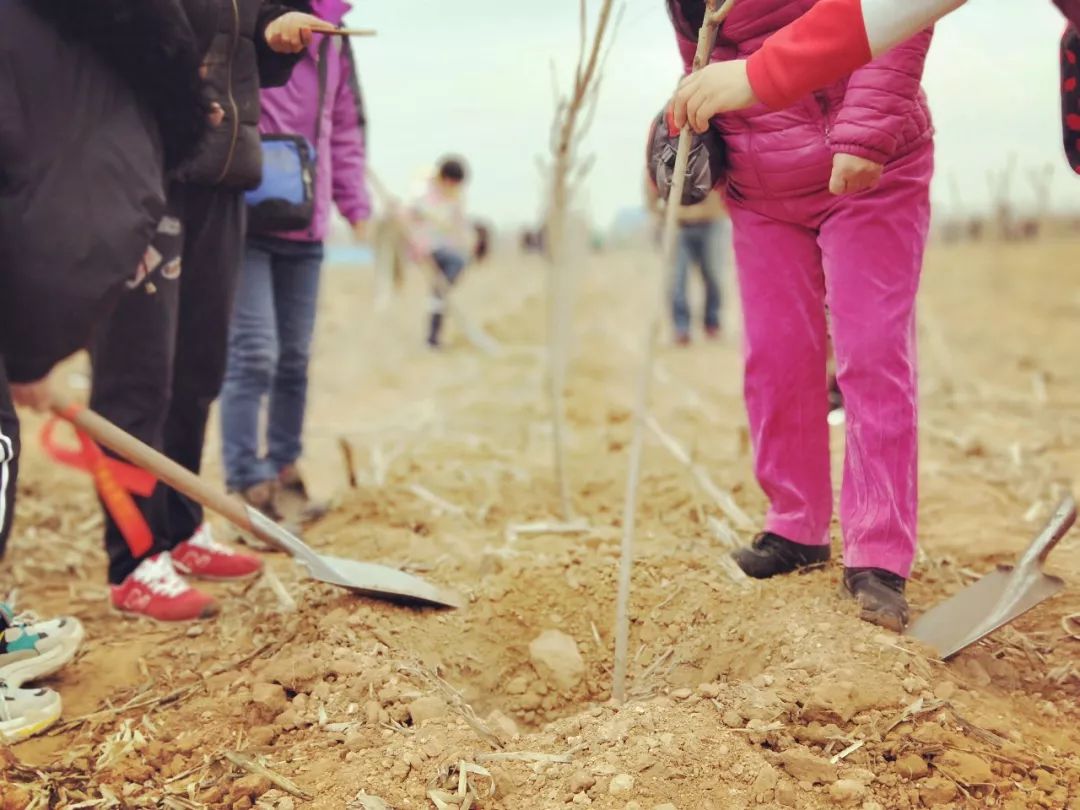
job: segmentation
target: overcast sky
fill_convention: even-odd
[[[531,221],[538,215],[541,187],[535,157],[546,153],[553,110],[551,62],[565,87],[577,53],[577,0],[546,0],[541,3],[504,3],[493,0],[464,0],[417,5],[399,0],[355,0],[349,23],[378,28],[375,40],[354,40],[366,98],[372,167],[400,194],[443,152],[464,153],[475,171],[469,198],[472,211],[503,224]],[[954,185],[965,207],[974,208],[987,204],[987,169],[1002,166],[1014,151],[1021,167],[1014,185],[1020,202],[1031,198],[1027,172],[1052,161],[1056,168],[1053,201],[1057,207],[1080,208],[1080,178],[1070,174],[1061,154],[1057,46],[1064,22],[1047,0],[978,0],[940,24],[925,79],[938,130],[938,176],[934,195],[942,210],[955,204]],[[643,142],[648,122],[670,93],[680,67],[662,0],[627,0],[623,21],[604,78],[601,100],[586,146],[597,157],[583,202],[601,226],[607,226],[618,209],[640,203]],[[588,0],[594,17],[599,0]]]

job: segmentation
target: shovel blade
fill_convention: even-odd
[[[297,537],[256,510],[248,507],[247,514],[252,528],[258,537],[292,556],[313,578],[358,592],[373,598],[409,604],[421,604],[457,608],[464,604],[464,598],[454,590],[441,587],[420,578],[387,566],[320,554]]]
[[[1065,583],[1059,578],[1041,573],[1030,575],[1026,581],[1016,581],[1021,575],[1009,566],[1001,566],[947,600],[925,612],[907,629],[909,635],[935,649],[942,659],[948,659],[972,644],[1022,615],[1063,589]]]
[[[419,604],[443,607],[460,608],[465,603],[462,595],[451,589],[439,586],[413,575],[387,566],[319,554],[317,563],[302,562],[315,579],[352,590],[370,597],[410,604]]]

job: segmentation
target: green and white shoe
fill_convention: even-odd
[[[80,621],[71,617],[63,617],[44,621],[30,613],[16,614],[8,605],[0,603],[0,680],[10,687],[19,687],[26,683],[55,673],[74,658],[84,638],[84,631]]]
[[[61,716],[62,706],[59,694],[49,689],[25,689],[15,688],[0,681],[0,743],[13,744],[24,740],[49,728]]]

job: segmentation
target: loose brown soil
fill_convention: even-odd
[[[458,611],[418,610],[363,599],[308,580],[281,554],[266,557],[301,609],[285,614],[265,581],[214,588],[225,608],[216,622],[169,628],[121,618],[107,608],[98,518],[88,479],[45,461],[29,434],[17,533],[1,573],[39,613],[70,612],[84,619],[89,637],[80,658],[48,684],[63,693],[66,720],[54,732],[10,749],[0,767],[0,807],[499,808],[525,810],[581,805],[622,810],[850,807],[877,810],[925,807],[1080,808],[1080,629],[1062,620],[1080,611],[1080,542],[1068,538],[1051,558],[1052,569],[1071,584],[1065,593],[945,665],[904,639],[861,622],[838,592],[839,564],[779,581],[753,584],[732,577],[715,524],[725,515],[661,445],[650,440],[643,473],[633,600],[631,702],[619,708],[610,702],[615,584],[637,347],[655,285],[642,255],[620,254],[593,258],[581,280],[567,406],[572,501],[589,530],[571,535],[513,533],[511,526],[558,519],[544,382],[542,268],[535,260],[506,257],[466,278],[459,303],[505,345],[503,354],[488,358],[456,335],[448,351],[434,356],[419,348],[423,292],[418,283],[378,312],[365,275],[344,270],[328,273],[314,378],[307,470],[318,492],[335,494],[334,512],[307,535],[312,544],[335,554],[401,565],[466,592],[469,605]],[[936,249],[926,269],[921,327],[923,376],[922,555],[910,589],[915,608],[930,605],[1021,550],[1080,466],[1080,280],[1075,273],[1076,243]],[[741,400],[738,337],[722,343],[661,351],[654,397],[657,420],[755,520],[765,506],[751,476]],[[339,441],[344,436],[354,450],[359,486],[348,490]],[[256,762],[295,784],[299,796],[237,765]],[[447,504],[441,508],[415,492],[418,485]],[[207,454],[211,475],[217,475],[216,440]]]

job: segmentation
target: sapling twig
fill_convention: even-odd
[[[548,305],[549,356],[548,361],[548,389],[551,411],[554,466],[563,520],[571,521],[574,517],[566,464],[565,412],[564,399],[566,371],[568,363],[571,301],[568,274],[567,239],[568,211],[571,198],[572,174],[577,163],[574,146],[579,141],[597,97],[601,56],[612,19],[615,0],[603,0],[591,44],[587,44],[587,17],[585,0],[579,0],[579,49],[572,90],[568,98],[557,97],[556,108],[551,134],[552,161],[546,233],[550,263]]]
[[[642,453],[647,426],[650,386],[653,362],[661,317],[660,307],[668,287],[668,271],[661,272],[661,286],[648,327],[642,361],[638,375],[633,438],[630,446],[629,465],[623,515],[623,530],[616,611],[613,698],[620,703],[625,701],[629,635],[629,604],[634,551],[635,525]],[[661,257],[666,269],[673,257],[679,215],[692,140],[692,132],[688,124],[682,127],[665,215]],[[703,22],[699,35],[692,69],[695,73],[709,63],[718,28],[735,4],[735,0],[727,0],[720,6],[717,0],[706,0]]]

